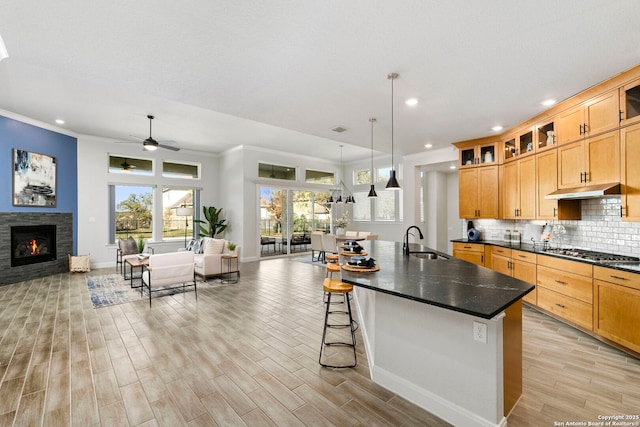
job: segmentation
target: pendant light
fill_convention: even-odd
[[[342,197],[342,185],[343,183],[341,178],[338,188],[338,196],[336,200],[336,203],[341,203],[343,202]],[[340,175],[342,175],[343,165],[343,145],[339,145],[340,149],[340,166],[342,170],[341,169]]]
[[[386,189],[399,190],[400,186],[397,180],[396,176],[396,172],[394,168],[394,118],[393,114],[394,110],[393,99],[393,84],[394,80],[398,78],[400,74],[394,73],[389,73],[387,77],[391,82],[391,146],[392,162],[390,174],[390,177],[386,185]]]
[[[370,198],[376,198],[377,194],[375,190],[374,179],[374,175],[373,152],[373,126],[376,121],[376,119],[374,118],[370,118],[369,121],[371,124],[371,163],[370,180],[371,184],[370,189],[368,196]]]

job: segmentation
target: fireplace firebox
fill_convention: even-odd
[[[29,226],[11,226],[11,266],[13,267],[55,260],[57,256],[56,251],[56,225],[33,225]]]

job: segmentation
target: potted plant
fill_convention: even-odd
[[[199,223],[199,237],[210,237],[212,238],[221,233],[227,228],[228,224],[225,225],[226,219],[221,218],[221,214],[222,208],[217,209],[213,206],[203,206],[203,213],[205,220],[195,220],[195,222]]]
[[[349,220],[349,213],[347,210],[341,217],[337,218],[334,221],[335,233],[337,235],[344,235],[345,233],[345,229],[348,224]]]
[[[237,246],[236,244],[232,242],[228,242],[227,247],[229,250],[231,254],[235,254],[235,251]]]
[[[139,238],[137,243],[138,249],[138,253],[143,253],[143,252],[145,248],[145,239]]]

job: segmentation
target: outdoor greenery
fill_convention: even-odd
[[[119,203],[116,210],[116,238],[124,238],[131,236],[138,238],[151,237],[152,207],[152,193],[144,193],[142,194],[132,194],[126,199]]]

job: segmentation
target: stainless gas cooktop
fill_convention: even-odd
[[[602,263],[639,262],[640,258],[630,256],[613,254],[574,248],[550,248],[543,251],[546,253],[563,256],[571,258],[575,258],[587,261]]]

